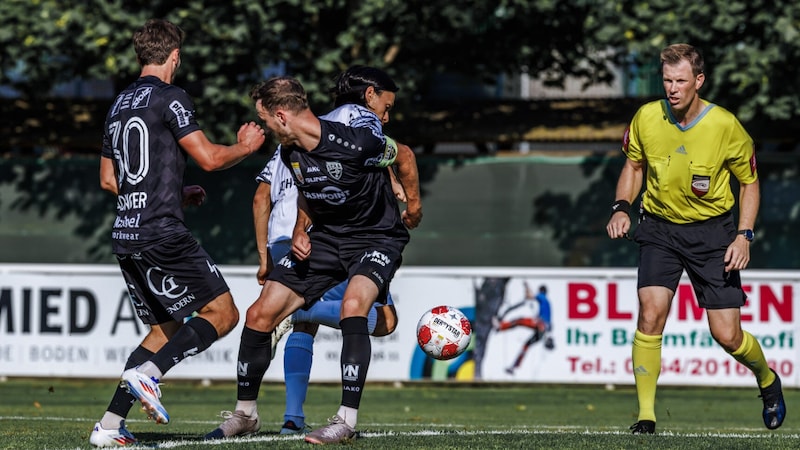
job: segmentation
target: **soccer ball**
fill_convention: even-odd
[[[438,360],[447,360],[457,357],[465,351],[470,343],[472,330],[469,320],[459,309],[449,306],[437,306],[423,314],[417,325],[417,338],[420,348],[431,357]]]

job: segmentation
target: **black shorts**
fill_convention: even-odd
[[[725,272],[724,257],[728,247],[734,240],[737,232],[732,215],[728,213],[702,222],[687,224],[675,224],[645,212],[641,221],[634,234],[634,240],[640,245],[638,277],[638,288],[650,286],[663,286],[675,292],[684,269],[693,286],[700,307],[711,309],[738,308],[745,304],[746,296],[742,288],[739,271]]]
[[[138,316],[143,323],[150,325],[182,320],[230,289],[215,264],[206,252],[190,234],[186,233],[167,240],[152,248],[138,253],[116,255],[132,301]]]
[[[356,275],[365,275],[377,285],[379,292],[377,302],[386,304],[389,284],[402,261],[402,251],[407,241],[396,241],[390,238],[341,238],[311,231],[309,235],[311,242],[311,255],[304,261],[298,262],[291,252],[280,260],[269,274],[269,279],[280,282],[295,291],[305,299],[306,307],[321,298],[324,293],[341,282],[349,279]]]

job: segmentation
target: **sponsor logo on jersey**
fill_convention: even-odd
[[[751,157],[749,161],[750,165],[751,175],[755,174],[757,170],[756,156],[755,153],[755,143],[753,146],[753,152]]]
[[[708,193],[710,188],[710,176],[692,175],[691,188],[693,193],[699,197],[701,197]]]
[[[322,200],[331,205],[340,205],[346,202],[349,195],[349,191],[343,191],[337,187],[333,186],[324,187],[321,192],[303,192],[304,197],[311,200]]]
[[[179,128],[182,128],[189,125],[192,116],[192,112],[188,110],[178,101],[174,100],[169,106],[170,110],[175,114],[178,124]]]
[[[306,171],[308,173],[320,173],[321,171],[321,169],[319,167],[315,166],[309,166]]]
[[[111,109],[111,114],[110,114],[112,117],[117,115],[120,111],[122,102],[124,98],[124,95],[119,95],[115,100],[115,101]]]
[[[343,170],[341,162],[335,161],[337,162],[326,162],[326,169],[329,175],[336,180],[340,180]]]
[[[299,162],[291,162],[292,169],[296,179],[297,179],[297,183],[301,185],[305,183],[302,172]]]
[[[136,90],[131,104],[131,109],[139,109],[148,107],[150,98],[153,88],[152,86],[144,86],[146,87],[141,87]]]

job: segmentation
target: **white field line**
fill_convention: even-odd
[[[500,426],[488,426],[486,430],[462,430],[474,427],[461,424],[447,424],[437,423],[429,426],[430,429],[413,431],[359,431],[360,437],[407,436],[419,436],[458,435],[471,436],[509,434],[535,435],[560,433],[567,434],[602,435],[627,435],[631,432],[626,429],[618,430],[591,429],[584,426],[564,426],[542,425],[504,427]],[[273,442],[277,441],[302,439],[302,436],[293,436],[264,434],[255,436],[206,441],[159,441],[158,448],[171,448],[186,445],[206,444],[212,446],[227,443]],[[658,435],[691,438],[707,438],[712,437],[725,438],[760,439],[773,437],[774,434],[766,432],[761,428],[742,428],[740,432],[735,433],[715,432],[683,432],[659,431]],[[38,421],[42,422],[56,421],[95,423],[96,419],[70,417],[60,417],[0,416],[0,421]],[[408,423],[360,423],[358,428],[367,429],[407,428],[413,426]],[[217,425],[220,420],[181,420],[170,423],[183,423]],[[126,423],[147,423],[152,421],[145,419],[127,419]],[[800,434],[782,434],[781,438],[800,439]],[[273,422],[276,431],[283,422]],[[263,422],[265,426],[271,422]]]

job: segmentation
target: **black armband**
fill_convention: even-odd
[[[628,215],[630,215],[631,206],[629,202],[625,200],[618,200],[614,202],[611,208],[611,215],[612,215],[618,212],[624,212]]]

